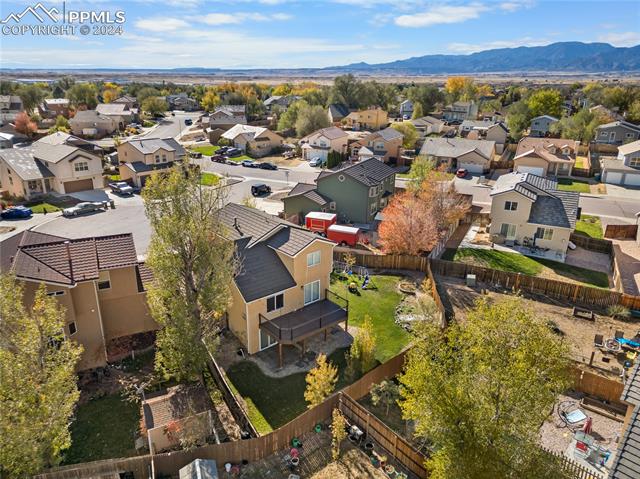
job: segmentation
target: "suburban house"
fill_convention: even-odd
[[[331,104],[328,108],[328,116],[331,123],[335,125],[340,125],[343,118],[345,118],[349,113],[349,109],[345,106],[341,104]]]
[[[0,95],[0,121],[14,121],[16,117],[20,112],[24,110],[23,103],[20,97],[16,95]]]
[[[58,132],[43,138],[27,147],[0,150],[0,184],[5,192],[13,197],[29,200],[53,192],[65,194],[94,189],[103,188],[101,150],[90,143],[68,134]]]
[[[464,120],[460,127],[460,132],[462,136],[471,139],[480,139],[492,141],[495,141],[496,145],[496,153],[501,154],[507,141],[509,131],[505,124],[501,122],[497,122],[489,120]]]
[[[599,125],[596,129],[595,137],[594,141],[597,143],[603,143],[616,145],[620,145],[638,140],[640,137],[640,126],[626,121],[615,121],[610,123]]]
[[[378,212],[385,208],[389,199],[395,190],[395,170],[389,166],[375,158],[371,158],[336,171],[323,170],[316,180],[316,185],[303,183],[299,183],[283,198],[285,218],[295,223],[299,223],[303,221],[306,214],[313,211],[322,211],[336,213],[340,222],[345,223],[355,223],[365,227],[372,224]]]
[[[117,104],[125,104],[130,110],[138,107],[138,102],[136,96],[124,95],[111,102]]]
[[[435,133],[438,134],[442,132],[445,126],[445,122],[441,120],[431,116],[427,116],[416,119],[409,120],[414,126],[419,134],[419,137],[423,139],[427,136]]]
[[[621,120],[624,118],[620,114],[602,105],[596,105],[589,108],[590,112],[596,115],[604,118],[608,118],[613,121],[616,120]]]
[[[310,160],[316,157],[326,161],[327,156],[330,151],[334,151],[343,154],[347,152],[347,147],[349,135],[346,131],[334,126],[318,130],[303,138],[299,142],[301,146],[303,160]]]
[[[246,105],[221,105],[208,115],[208,117],[203,117],[203,127],[207,126],[211,129],[219,128],[220,129],[226,130],[238,124],[247,124],[246,109]]]
[[[142,188],[150,175],[159,172],[166,172],[170,170],[176,161],[184,159],[186,153],[184,148],[173,138],[143,138],[134,139],[121,143],[117,148],[121,180],[129,182],[138,187]]]
[[[272,96],[265,100],[263,103],[267,111],[271,112],[274,107],[278,107],[281,111],[285,111],[288,108],[290,104],[301,99],[301,97],[296,95],[282,95],[280,96]]]
[[[84,349],[78,368],[82,370],[105,366],[107,362],[120,359],[119,355],[144,334],[156,330],[157,326],[148,312],[144,285],[151,277],[150,270],[138,262],[132,234],[126,234],[70,239],[27,230],[12,236],[0,243],[0,269],[3,273],[12,272],[25,287],[25,304],[28,308],[33,302],[35,293],[40,284],[44,284],[49,295],[55,297],[65,309],[65,336],[80,343]]]
[[[478,105],[472,101],[458,101],[444,107],[442,116],[444,120],[448,122],[455,121],[462,121],[470,119],[472,120],[477,118],[478,112]]]
[[[109,135],[115,132],[118,128],[118,122],[112,117],[106,116],[101,114],[95,110],[83,110],[77,112],[69,121],[73,134],[76,135],[94,138],[101,138]]]
[[[50,119],[54,120],[60,115],[66,118],[69,118],[69,111],[70,103],[68,99],[64,98],[52,98],[48,99],[45,99],[38,107],[41,118],[46,119]]]
[[[14,140],[14,135],[13,135],[9,133],[0,132],[0,149],[2,149],[13,148]]]
[[[640,449],[638,446],[638,437],[640,437],[640,363],[636,363],[632,370],[628,373],[628,377],[625,379],[624,388],[620,397],[620,402],[627,406],[625,417],[622,429],[622,435],[619,439],[613,462],[609,469],[608,478],[613,479],[634,479],[640,476]]]
[[[543,137],[547,136],[550,132],[550,126],[560,120],[552,116],[548,115],[542,115],[532,119],[530,123],[529,136],[536,137]]]
[[[402,148],[403,136],[400,132],[393,128],[389,127],[382,130],[371,133],[361,140],[352,144],[351,149],[352,156],[356,156],[360,161],[371,158],[376,158],[386,163],[396,163],[400,157]]]
[[[221,136],[231,141],[234,147],[238,148],[254,157],[262,157],[271,153],[276,149],[282,147],[283,142],[283,138],[274,132],[264,127],[261,127],[239,124],[224,132]]]
[[[605,183],[629,186],[640,186],[640,140],[635,141],[618,147],[618,153],[617,158],[605,158],[601,160],[602,174],[602,181]]]
[[[350,112],[342,121],[345,127],[355,130],[371,130],[373,131],[381,129],[387,126],[389,122],[387,112],[378,108],[370,109]]]
[[[528,173],[509,173],[498,178],[491,193],[491,219],[490,232],[492,240],[497,244],[504,244],[518,249],[522,254],[543,257],[564,262],[571,233],[574,231],[579,214],[579,193],[557,190],[557,181]]]
[[[232,303],[227,312],[229,328],[239,339],[248,353],[252,354],[278,344],[280,361],[282,366],[282,346],[300,344],[304,352],[304,340],[348,320],[347,302],[329,291],[335,243],[305,229],[253,208],[229,203],[220,212],[221,221],[226,224],[229,238],[234,241],[237,255],[242,265],[241,271],[232,285]]]
[[[463,168],[472,173],[483,173],[487,172],[496,152],[496,145],[494,141],[484,140],[476,140],[461,138],[426,138],[420,150],[420,154],[433,159],[440,165],[446,165],[450,171],[454,171],[458,169]]]
[[[197,101],[193,98],[189,97],[187,93],[181,92],[182,93],[167,95],[164,100],[166,101],[170,110],[175,110],[194,111],[198,109],[199,105]]]
[[[130,109],[128,105],[124,103],[110,103],[106,104],[99,104],[95,107],[97,112],[102,115],[113,119],[117,124],[119,129],[124,129],[125,126],[135,121],[137,117],[137,109]]]
[[[408,99],[406,99],[400,103],[399,112],[401,118],[406,118],[408,119],[412,117],[413,111],[414,106],[412,101]]]
[[[580,141],[552,138],[545,138],[523,137],[518,143],[514,159],[514,170],[523,173],[532,173],[538,176],[570,176],[575,163]]]

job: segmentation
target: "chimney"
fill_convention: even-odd
[[[70,279],[72,279],[72,281],[74,276],[73,273],[73,269],[70,251],[70,241],[65,241],[64,243],[68,262],[69,266],[70,275]]]

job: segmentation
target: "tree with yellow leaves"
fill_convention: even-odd
[[[325,354],[319,354],[316,361],[317,363],[316,367],[310,370],[305,379],[307,384],[304,397],[308,404],[309,410],[322,403],[334,391],[337,380],[338,368],[328,361]]]

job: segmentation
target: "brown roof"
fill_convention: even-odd
[[[199,382],[191,385],[182,385],[169,388],[165,394],[149,398],[143,402],[142,409],[146,427],[148,429],[167,425],[173,421],[182,419],[211,409],[212,405],[207,393],[203,386]]]
[[[99,271],[137,265],[137,257],[131,233],[91,238],[70,239],[28,231],[9,239],[0,244],[0,261],[3,271],[12,269],[18,278],[72,285],[81,281],[98,279]]]
[[[550,162],[570,162],[575,160],[579,145],[579,141],[559,138],[546,138],[524,137],[518,143],[517,150],[514,158],[516,159],[523,156],[536,155]],[[563,155],[561,150],[566,147],[570,148],[570,155]],[[556,148],[556,153],[550,151],[551,146]]]

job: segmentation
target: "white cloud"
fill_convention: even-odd
[[[150,18],[136,21],[135,26],[141,29],[154,32],[161,32],[174,31],[180,29],[189,27],[189,24],[183,20],[177,19],[158,17],[160,18]]]
[[[251,12],[239,12],[235,13],[210,13],[203,16],[191,17],[193,21],[205,23],[209,25],[220,25],[239,24],[248,21],[264,22],[269,21],[283,21],[291,19],[291,15],[284,13],[266,14]]]
[[[536,39],[529,37],[525,37],[520,39],[512,40],[496,41],[480,43],[449,43],[446,48],[449,52],[457,54],[469,54],[481,51],[503,48],[514,48],[524,46],[542,46],[551,43],[550,41],[542,39]]]
[[[609,43],[615,46],[624,47],[636,46],[636,45],[640,44],[640,32],[611,32],[598,36],[598,41],[603,42]]]
[[[472,4],[456,6],[450,5],[445,5],[433,7],[424,12],[410,15],[402,15],[395,18],[395,24],[402,27],[418,28],[431,26],[439,24],[449,24],[458,23],[477,18],[489,8],[484,5],[479,3],[470,3]]]
[[[499,9],[509,12],[514,12],[521,9],[526,8],[530,8],[534,6],[534,0],[509,0],[499,4]]]

